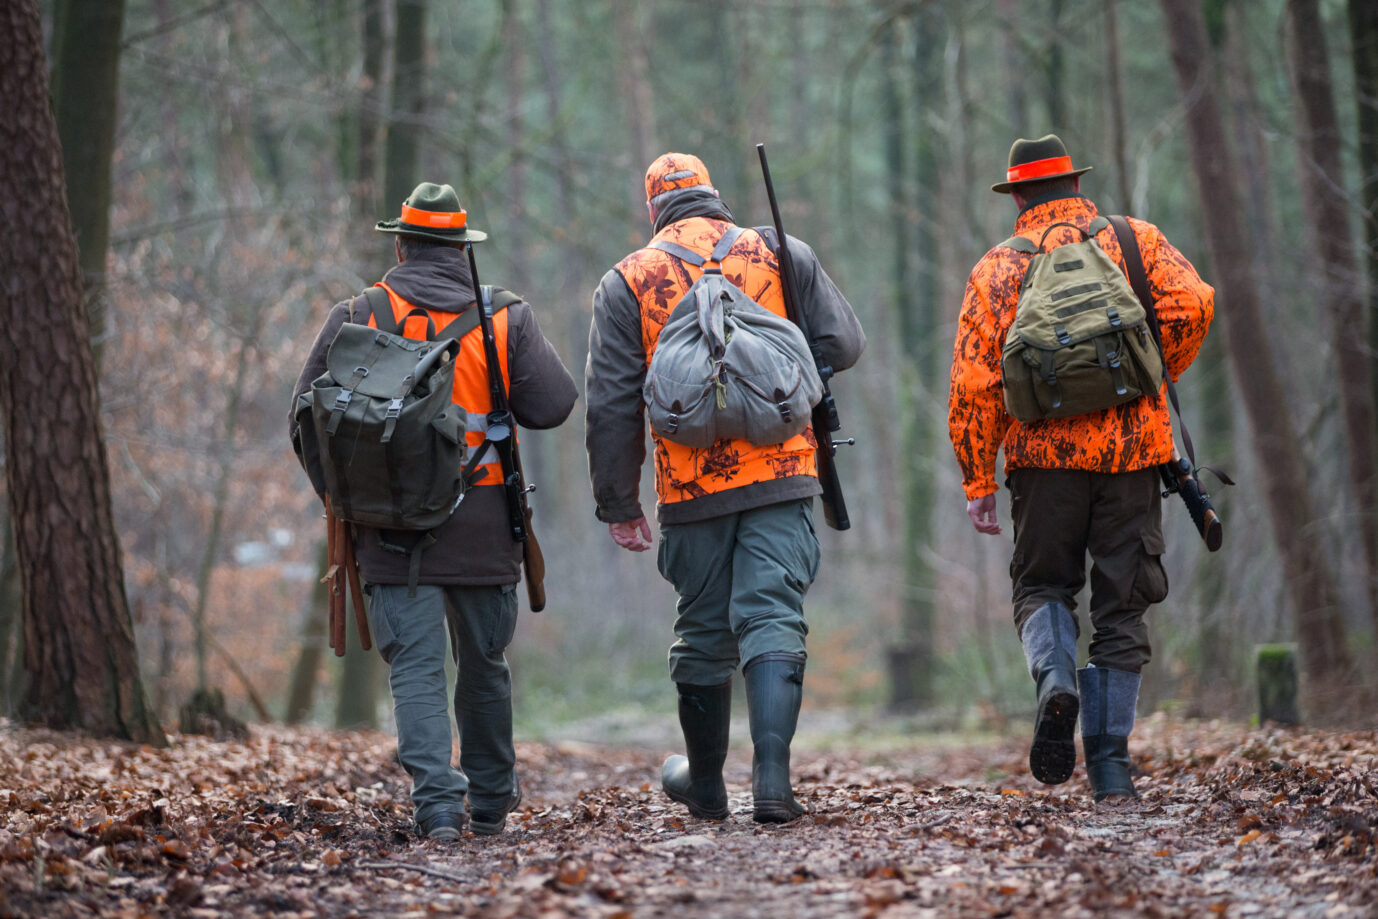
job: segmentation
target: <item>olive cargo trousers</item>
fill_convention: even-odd
[[[1058,602],[1075,614],[1075,597],[1086,582],[1086,556],[1091,556],[1090,622],[1093,628],[1089,656],[1093,665],[1137,674],[1152,656],[1144,614],[1149,606],[1166,598],[1169,584],[1160,559],[1164,549],[1161,519],[1161,496],[1158,470],[1151,468],[1124,473],[1100,473],[1077,470],[1022,468],[1011,470],[1006,483],[1010,491],[1015,546],[1010,567],[1016,630],[1021,632],[1028,618],[1045,603]]]

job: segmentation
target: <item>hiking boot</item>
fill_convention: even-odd
[[[799,653],[773,652],[757,656],[744,667],[753,750],[752,790],[753,794],[753,819],[759,823],[786,823],[798,818],[805,812],[794,798],[789,775],[790,745],[795,732],[802,699],[802,679],[806,657]]]
[[[1082,720],[1082,737],[1088,778],[1096,803],[1113,797],[1138,798],[1131,778],[1128,739],[1133,727],[1140,680],[1140,674],[1108,668],[1089,666],[1077,672],[1083,705]]]
[[[441,811],[417,823],[417,833],[426,839],[442,842],[452,842],[460,839],[467,817],[463,812],[453,811]]]
[[[1037,688],[1037,706],[1034,733],[1029,756],[1030,771],[1036,780],[1049,785],[1063,784],[1073,775],[1076,763],[1075,731],[1080,706],[1076,678],[1076,623],[1070,611],[1063,605],[1053,602],[1040,607],[1025,623],[1020,634],[1029,669]]]
[[[513,790],[507,801],[496,810],[484,808],[472,809],[470,819],[470,828],[475,835],[497,835],[504,830],[507,815],[517,808],[522,800],[522,793],[518,779],[514,775],[513,782]]]
[[[662,788],[671,799],[686,806],[693,817],[719,821],[728,817],[728,801],[722,770],[728,748],[732,686],[730,680],[717,686],[677,684],[679,718],[688,755],[671,755],[662,766]]]

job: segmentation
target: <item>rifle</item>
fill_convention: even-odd
[[[1174,442],[1172,450],[1172,461],[1159,465],[1159,471],[1165,487],[1163,498],[1175,493],[1181,497],[1209,552],[1217,551],[1223,543],[1223,525],[1197,475],[1198,468],[1210,469],[1226,486],[1235,484],[1229,476],[1214,468],[1196,466],[1191,438],[1182,415],[1175,387],[1164,360],[1163,372],[1172,406],[1176,412],[1189,460],[1180,456]],[[1108,218],[1121,248],[1131,286],[1144,308],[1149,326],[1160,353],[1162,348],[1161,334],[1138,243],[1126,219],[1120,215]]]
[[[531,526],[532,512],[526,496],[536,488],[526,484],[515,434],[515,426],[502,376],[492,323],[491,300],[482,296],[472,242],[465,245],[475,296],[475,309],[479,310],[478,317],[483,340],[490,387],[491,408],[487,416],[486,442],[478,448],[480,456],[490,444],[499,456],[507,501],[510,533],[513,541],[521,544],[529,606],[534,613],[544,609],[546,601],[543,583],[545,574],[543,554]]]
[[[1223,526],[1211,503],[1209,494],[1201,488],[1201,483],[1188,461],[1180,456],[1174,447],[1172,461],[1159,465],[1159,471],[1165,487],[1164,496],[1179,494],[1209,551],[1217,551],[1223,542]]]
[[[801,329],[812,351],[823,388],[822,398],[812,410],[811,424],[817,446],[816,451],[817,474],[823,492],[822,498],[825,520],[830,527],[840,531],[849,529],[850,522],[834,459],[836,446],[855,444],[855,439],[833,440],[831,435],[841,429],[841,422],[829,383],[834,370],[819,359],[817,346],[809,332],[804,315],[799,309],[793,279],[793,267],[763,143],[756,145],[779,248],[778,256],[783,298],[788,319]]]

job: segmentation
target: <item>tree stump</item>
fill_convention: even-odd
[[[1298,704],[1298,684],[1297,647],[1292,644],[1268,644],[1256,646],[1257,679],[1259,696],[1259,725],[1269,722],[1286,725],[1297,725],[1301,722]]]
[[[220,690],[212,688],[201,688],[194,691],[191,698],[179,711],[179,729],[184,734],[199,734],[209,736],[216,740],[246,740],[249,736],[248,726],[227,711],[223,694]]]

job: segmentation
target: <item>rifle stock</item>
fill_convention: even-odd
[[[841,531],[849,529],[850,521],[835,462],[836,445],[831,436],[842,427],[830,386],[832,368],[819,362],[816,352],[815,359],[823,386],[823,396],[811,412],[811,425],[815,440],[817,473],[821,488],[825,521],[831,528]],[[813,351],[815,346],[799,309],[794,288],[793,267],[763,143],[756,145],[779,248],[778,255],[782,292],[788,319],[801,328]]]
[[[1223,543],[1223,525],[1210,500],[1209,494],[1202,489],[1200,481],[1191,468],[1190,464],[1180,456],[1174,448],[1172,461],[1160,465],[1159,470],[1165,486],[1165,496],[1175,493],[1180,496],[1209,551],[1217,551]]]

